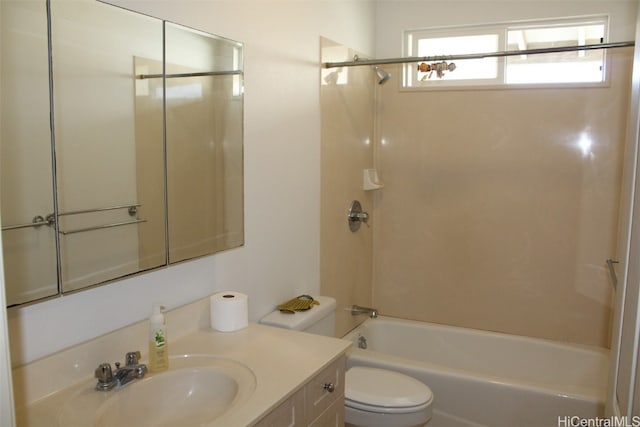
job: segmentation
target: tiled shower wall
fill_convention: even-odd
[[[436,91],[399,91],[400,66],[388,67],[394,77],[382,90],[376,118],[379,134],[376,147],[379,171],[387,186],[375,197],[373,301],[384,315],[608,347],[612,294],[605,259],[615,257],[618,207],[632,56],[631,48],[609,52],[611,78],[609,87],[587,88]]]
[[[358,321],[347,313],[351,304],[374,304],[384,315],[608,347],[612,296],[605,260],[615,257],[618,206],[631,61],[631,49],[610,51],[611,86],[594,88],[476,90],[420,92],[399,90],[400,66],[386,66],[393,78],[383,86],[375,85],[370,67],[343,69],[339,82],[322,83],[322,112],[321,293],[338,298],[337,335],[347,332]],[[346,210],[353,199],[359,199],[372,216],[371,228],[363,227],[354,234],[347,229]],[[362,191],[362,170],[374,166],[372,144],[375,144],[375,163],[386,187],[373,193]],[[333,55],[341,49],[326,40],[322,41]],[[377,100],[375,143],[372,105],[376,105]]]
[[[363,316],[355,317],[350,314],[352,304],[371,305],[373,221],[370,228],[363,224],[357,232],[350,232],[346,215],[352,200],[360,200],[364,211],[371,213],[373,207],[372,194],[363,190],[363,169],[373,168],[373,136],[374,100],[373,71],[369,66],[323,70],[320,82],[322,127],[321,144],[321,234],[320,242],[321,293],[337,299],[336,323],[336,335],[341,336],[362,320]],[[327,39],[321,39],[322,62],[351,60],[356,52]]]
[[[374,305],[383,315],[605,347],[609,346],[612,298],[612,289],[605,263],[607,258],[616,258],[616,240],[627,110],[629,100],[632,50],[628,48],[608,51],[608,83],[602,87],[420,91],[400,89],[401,65],[384,65],[393,77],[383,86],[375,84],[370,66],[345,68],[346,84],[322,84],[321,293],[338,297],[338,336],[356,324],[345,312],[352,303]],[[378,2],[377,57],[401,57],[398,35],[403,28],[463,24],[586,14],[586,6],[571,2],[544,3],[520,2],[463,2],[469,7],[453,9],[447,2],[410,3]],[[630,2],[590,2],[588,13],[610,13],[610,35],[612,42],[631,38],[635,5]],[[346,229],[346,212],[351,199],[358,198],[372,215],[371,227],[352,234]],[[362,169],[375,166],[386,186],[372,193],[360,190]],[[324,39],[322,62],[351,60],[354,53]]]

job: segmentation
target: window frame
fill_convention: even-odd
[[[608,42],[609,34],[609,15],[604,14],[585,16],[507,22],[481,25],[474,25],[439,27],[433,27],[421,29],[405,30],[403,34],[403,57],[421,57],[416,50],[420,39],[474,35],[497,34],[499,46],[497,51],[507,51],[507,36],[509,31],[525,30],[533,28],[545,28],[582,26],[600,24],[604,25],[603,34],[603,43]],[[445,80],[435,78],[423,82],[417,79],[417,68],[416,63],[407,63],[402,66],[402,78],[400,82],[401,90],[411,91],[418,90],[495,89],[566,88],[609,87],[609,56],[604,48],[603,53],[603,76],[602,81],[594,82],[573,82],[507,83],[507,64],[506,57],[497,57],[497,77],[493,79]]]
[[[494,35],[498,37],[498,44],[497,51],[502,50],[502,46],[506,46],[506,33],[501,26],[485,25],[487,26],[459,27],[451,27],[436,29],[429,29],[409,31],[405,31],[405,44],[410,38],[411,46],[405,48],[405,56],[422,56],[417,54],[418,44],[420,39],[429,38],[438,38],[471,36]],[[416,63],[404,64],[403,75],[403,87],[412,88],[430,87],[428,88],[449,87],[486,86],[499,85],[504,79],[504,68],[505,57],[496,57],[496,77],[491,79],[444,80],[436,78],[425,81],[416,80],[418,75]],[[407,82],[411,82],[411,85],[406,85]],[[422,37],[414,37],[417,35]]]

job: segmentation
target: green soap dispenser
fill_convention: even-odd
[[[160,304],[154,304],[152,314],[150,318],[149,360],[149,370],[152,372],[158,372],[167,370],[169,366],[168,359],[168,345],[167,340],[165,319],[162,313],[163,306]]]

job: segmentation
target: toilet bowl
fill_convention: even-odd
[[[422,426],[430,420],[433,395],[430,389],[419,381],[409,376],[392,371],[368,367],[356,366],[347,370],[345,378],[345,419],[348,426],[385,427],[405,427]]]
[[[394,371],[359,366],[350,368],[345,374],[345,411],[346,425],[366,427],[410,427],[421,426],[428,422],[431,417],[431,408],[434,396],[428,387],[416,379]],[[286,314],[276,310],[261,319],[260,323],[278,327],[329,336],[334,336],[336,303],[334,298],[320,296],[313,298],[320,303],[307,310],[293,314]]]

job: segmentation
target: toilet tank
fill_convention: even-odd
[[[320,305],[314,305],[309,310],[292,313],[283,313],[278,310],[272,312],[261,319],[260,323],[267,325],[328,336],[334,336],[335,332],[335,318],[336,302],[334,298],[321,296],[313,296],[314,300],[318,301]]]

